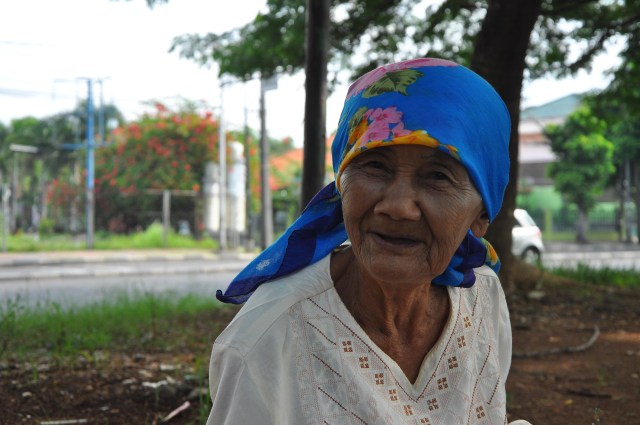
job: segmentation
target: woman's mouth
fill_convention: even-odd
[[[400,247],[407,247],[419,244],[419,241],[415,238],[410,237],[405,235],[397,235],[376,233],[372,233],[377,243],[393,246]]]

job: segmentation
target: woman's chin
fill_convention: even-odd
[[[419,286],[431,281],[436,275],[432,273],[424,260],[413,259],[405,257],[396,258],[393,256],[384,256],[380,258],[372,258],[370,263],[364,266],[371,279],[382,282],[390,282],[395,286],[399,286],[414,285]]]

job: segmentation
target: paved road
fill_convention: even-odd
[[[217,289],[223,289],[234,276],[253,258],[254,254],[217,254],[205,251],[157,250],[153,251],[91,251],[87,252],[0,254],[0,308],[8,301],[20,296],[20,301],[31,305],[44,302],[54,302],[66,305],[98,300],[122,292],[170,292],[180,294],[189,292],[213,297]],[[543,257],[543,264],[547,267],[575,267],[579,262],[593,267],[608,267],[640,270],[640,245],[602,244],[581,245],[552,243],[547,245],[547,251]]]
[[[575,267],[580,263],[596,269],[607,267],[617,269],[631,269],[640,270],[640,245],[635,244],[613,243],[571,244],[573,243],[545,243],[547,251],[543,256],[543,262],[544,266],[549,268],[560,267],[566,267],[571,268]]]
[[[61,278],[55,278],[44,280],[33,280],[28,282],[6,281],[0,283],[0,310],[10,301],[16,301],[22,305],[34,306],[55,303],[63,307],[88,303],[105,299],[111,299],[124,294],[132,296],[151,293],[157,294],[162,293],[179,296],[189,293],[215,298],[216,289],[224,289],[237,272],[226,272],[211,274],[197,274],[141,276],[104,276]]]
[[[214,297],[216,289],[224,289],[230,281],[251,259],[251,255],[232,255],[222,256],[208,253],[152,252],[114,253],[93,253],[84,256],[80,253],[13,255],[0,256],[0,308],[9,300],[19,300],[21,304],[31,305],[54,302],[64,306],[94,301],[124,293],[131,294],[152,292],[156,293],[167,292],[174,294],[194,293]]]

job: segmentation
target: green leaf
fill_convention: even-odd
[[[364,113],[369,109],[366,107],[360,107],[355,113],[351,119],[349,123],[349,128],[352,129],[358,125],[362,119],[364,115]]]
[[[373,84],[364,91],[363,96],[365,98],[369,98],[389,92],[398,92],[404,95],[408,95],[407,88],[425,74],[412,68],[388,73]]]

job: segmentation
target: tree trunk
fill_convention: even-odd
[[[616,215],[616,220],[615,227],[618,234],[618,242],[624,242],[626,238],[627,217],[626,196],[626,188],[624,174],[620,178],[619,187],[618,212]]]
[[[633,183],[631,187],[632,189],[632,195],[633,201],[635,205],[636,215],[635,238],[636,243],[640,244],[640,165],[631,163],[631,179],[630,179]]]
[[[493,0],[488,3],[487,13],[477,38],[471,62],[471,68],[486,79],[497,91],[506,103],[511,119],[511,131],[509,151],[510,160],[509,183],[506,190],[502,209],[489,228],[487,238],[494,246],[501,259],[500,279],[508,293],[513,291],[512,271],[513,257],[511,250],[512,240],[513,214],[516,204],[519,148],[518,131],[522,85],[526,54],[529,46],[530,36],[540,12],[542,0]]]
[[[576,242],[583,244],[588,242],[587,236],[588,218],[588,211],[584,207],[578,206],[578,218],[577,223]]]
[[[302,177],[301,208],[304,208],[313,197],[322,187],[324,183],[326,139],[326,108],[327,86],[327,70],[329,34],[329,18],[330,0],[307,0],[306,45],[305,70],[306,74],[305,89],[304,150]]]

